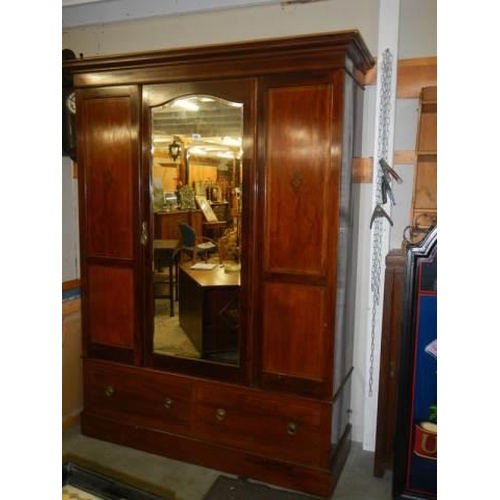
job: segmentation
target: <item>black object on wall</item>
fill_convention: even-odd
[[[69,156],[72,160],[76,160],[76,145],[75,122],[76,109],[75,96],[73,85],[73,79],[70,71],[63,69],[62,72],[62,156]],[[63,61],[67,60],[76,59],[76,57],[73,51],[69,49],[63,49],[62,54]]]

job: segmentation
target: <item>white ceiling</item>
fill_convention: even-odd
[[[178,15],[206,11],[262,5],[279,4],[306,3],[322,0],[143,0],[139,1],[135,0],[62,0],[62,27],[66,28],[89,25],[102,24],[148,18],[150,17]]]

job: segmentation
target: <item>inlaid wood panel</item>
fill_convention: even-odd
[[[263,332],[263,358],[262,371],[271,374],[285,374],[289,376],[320,381],[324,377],[325,329],[326,325],[325,312],[325,291],[323,287],[285,283],[269,282],[264,289],[264,302],[270,306],[265,309]]]
[[[85,138],[81,155],[85,172],[85,197],[87,224],[86,229],[87,255],[126,258],[133,258],[133,230],[135,226],[133,222],[135,204],[133,188],[137,174],[135,166],[137,162],[133,141],[137,134],[133,121],[133,112],[130,97],[126,91],[126,95],[108,96],[104,97],[98,94],[92,94],[80,100],[80,104]]]
[[[326,83],[287,87],[278,87],[268,89],[266,107],[266,180],[267,202],[265,220],[264,267],[267,272],[320,276],[324,276],[328,241],[327,223],[328,205],[327,179],[331,160],[332,108],[325,104],[331,102],[331,85]]]
[[[88,269],[88,333],[90,342],[110,346],[130,348],[134,348],[135,306],[135,295],[133,270],[128,268],[96,265],[90,265]]]

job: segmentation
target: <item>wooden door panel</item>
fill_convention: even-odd
[[[260,178],[264,219],[262,225],[262,272],[258,289],[260,332],[260,358],[257,368],[262,386],[321,398],[331,397],[332,371],[329,367],[333,353],[333,285],[335,278],[337,229],[339,206],[340,151],[335,147],[340,129],[342,105],[340,73],[314,73],[283,77],[278,75],[262,80],[261,107],[264,122],[261,151]]]
[[[108,346],[133,349],[134,345],[135,313],[135,299],[133,270],[128,268],[96,265],[90,265],[88,269],[88,314],[89,334],[88,338],[90,342]]]
[[[134,168],[132,136],[134,132],[132,124],[132,113],[129,95],[110,98],[95,97],[82,100],[83,108],[85,139],[82,153],[85,169],[87,226],[87,254],[133,259],[133,227],[134,201],[133,196],[134,178],[137,174]]]
[[[266,141],[266,166],[265,170],[266,200],[264,251],[264,269],[269,272],[317,276],[324,277],[328,244],[327,219],[328,213],[328,177],[331,155],[331,108],[324,104],[331,101],[331,84],[318,84],[270,89],[267,94]]]
[[[273,374],[278,375],[285,374],[292,377],[321,381],[324,377],[325,355],[325,291],[323,287],[285,283],[267,283],[264,290],[264,302],[269,305],[265,308],[263,335],[263,356],[262,371],[267,374]]]
[[[81,260],[82,315],[85,343],[85,355],[124,362],[138,362],[141,356],[139,338],[141,298],[137,295],[140,260],[139,163],[139,129],[140,103],[138,86],[123,86],[106,88],[82,89],[77,90],[77,104],[80,228]]]

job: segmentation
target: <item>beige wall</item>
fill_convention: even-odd
[[[98,55],[132,52],[189,46],[251,40],[319,32],[358,29],[372,52],[376,54],[378,18],[378,0],[326,0],[317,3],[282,6],[278,5],[258,6],[151,19],[106,25],[63,30],[62,46],[88,57]]]

